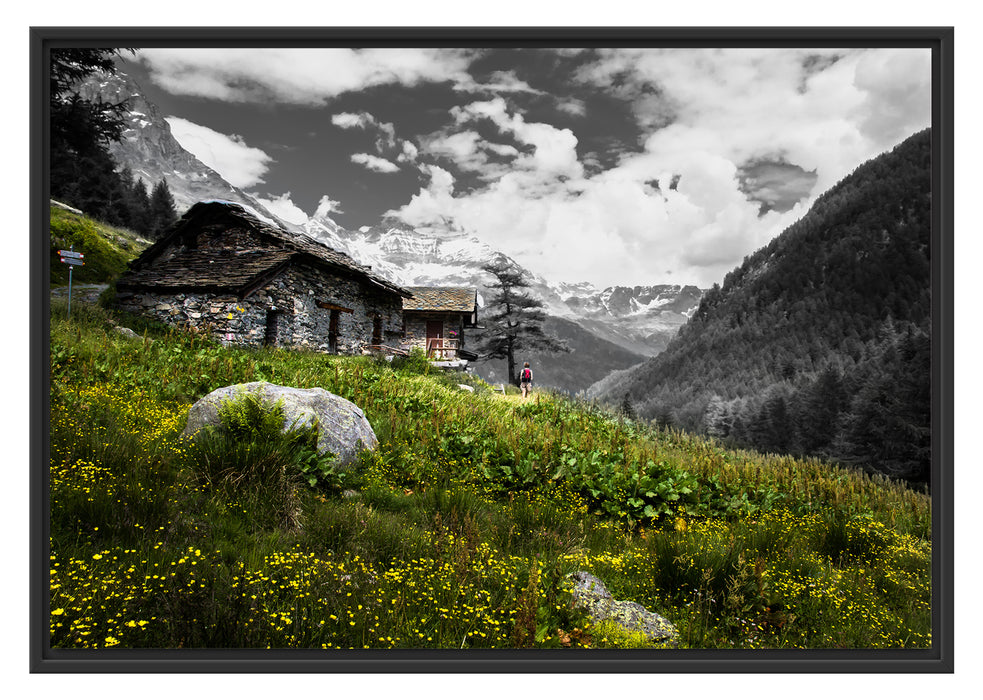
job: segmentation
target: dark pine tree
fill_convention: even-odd
[[[150,237],[151,232],[151,210],[150,197],[147,190],[146,184],[141,177],[134,182],[130,192],[130,226],[141,235]]]
[[[793,426],[786,399],[782,394],[776,392],[767,397],[758,412],[756,420],[751,428],[751,433],[757,448],[763,451],[783,454],[789,452],[794,440]]]
[[[621,415],[630,420],[637,420],[638,416],[633,404],[629,393],[625,393],[621,406]]]
[[[484,357],[490,359],[507,359],[508,375],[511,381],[517,380],[516,356],[521,350],[536,349],[554,353],[569,351],[567,347],[556,337],[548,334],[544,329],[546,319],[543,302],[527,292],[529,285],[518,271],[506,262],[499,260],[481,268],[493,278],[490,288],[493,292],[488,305],[489,311],[486,315],[486,328],[478,342],[478,352]]]
[[[917,482],[927,482],[930,476],[931,456],[931,341],[927,333],[912,329],[897,338],[888,349],[862,369],[866,375],[844,421],[844,427],[834,448],[836,458],[844,462],[867,465],[882,473]]]
[[[159,239],[164,231],[177,221],[177,215],[173,197],[167,185],[166,180],[162,178],[154,187],[150,199],[150,216],[151,220],[150,237],[154,239]]]
[[[814,382],[798,393],[795,402],[795,423],[798,440],[797,451],[809,455],[829,456],[829,447],[838,434],[841,416],[849,409],[849,399],[840,372],[833,367],[827,367]]]

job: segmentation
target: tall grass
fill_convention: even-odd
[[[724,449],[711,441],[620,419],[595,407],[541,392],[525,402],[502,396],[474,379],[475,393],[457,389],[457,380],[410,365],[397,370],[374,358],[340,358],[305,352],[223,348],[207,338],[147,324],[133,340],[112,330],[120,320],[105,310],[80,304],[70,320],[53,313],[51,340],[51,643],[58,647],[493,647],[638,646],[638,638],[619,638],[569,607],[563,576],[577,569],[593,571],[622,599],[635,599],[676,623],[683,647],[878,648],[925,647],[931,643],[930,499],[894,483],[817,462]],[[305,443],[263,433],[261,413],[245,420],[257,434],[212,434],[190,442],[179,437],[191,402],[217,387],[260,380],[301,387],[320,386],[361,406],[381,439],[380,447],[336,482],[305,478]]]

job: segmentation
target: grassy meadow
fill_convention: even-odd
[[[530,400],[498,393],[474,377],[435,372],[419,357],[390,366],[382,359],[337,357],[279,349],[229,349],[205,338],[114,315],[99,306],[74,303],[69,321],[63,301],[52,304],[50,373],[50,641],[52,648],[633,648],[647,646],[644,637],[592,622],[570,606],[566,574],[583,569],[601,578],[618,600],[634,600],[669,619],[679,629],[679,648],[791,648],[854,649],[931,647],[931,512],[929,497],[893,483],[815,462],[723,449],[712,441],[630,421],[602,409],[537,390]],[[361,406],[380,440],[379,448],[345,471],[314,455],[304,437],[271,435],[260,417],[239,414],[239,431],[193,441],[180,437],[190,404],[216,387],[259,380],[300,387],[322,387]],[[118,322],[142,336],[128,339],[112,328]]]

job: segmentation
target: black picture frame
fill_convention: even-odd
[[[762,28],[638,27],[575,28],[529,27],[349,27],[327,28],[289,27],[34,27],[30,29],[31,186],[30,201],[30,592],[30,670],[34,673],[322,673],[951,673],[953,669],[953,502],[953,265],[953,118],[954,30],[950,27],[773,27]],[[47,492],[48,378],[48,191],[45,164],[48,51],[59,47],[284,46],[486,47],[633,46],[701,47],[925,47],[932,51],[933,229],[932,271],[933,391],[933,648],[909,651],[819,650],[791,651],[653,651],[639,652],[394,650],[338,652],[269,650],[53,650],[46,645],[48,612]]]

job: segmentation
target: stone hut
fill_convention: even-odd
[[[402,336],[402,300],[411,294],[342,254],[302,234],[289,232],[238,204],[222,201],[197,202],[163,237],[134,260],[116,285],[119,307],[173,324],[208,332],[227,345],[299,347],[336,354],[360,354],[370,346],[399,346]]]
[[[406,287],[413,297],[403,299],[404,335],[404,346],[425,348],[428,356],[436,360],[465,361],[477,359],[477,355],[465,349],[466,342],[465,335],[467,329],[477,327],[477,289],[462,287]]]

